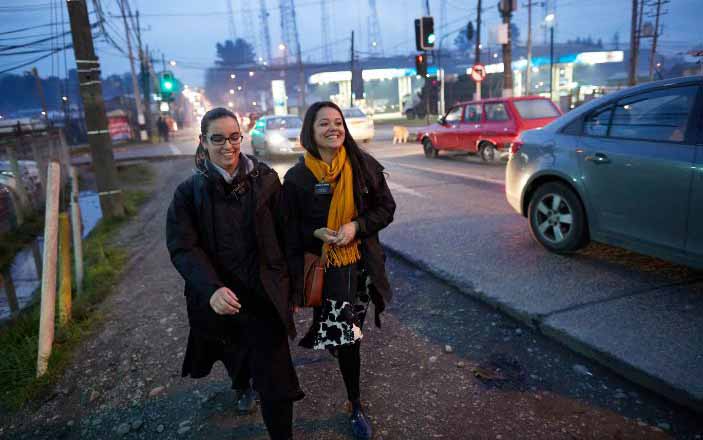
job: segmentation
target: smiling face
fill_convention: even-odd
[[[237,166],[240,152],[241,142],[237,142],[233,144],[227,139],[223,145],[214,145],[210,139],[214,134],[228,138],[234,134],[241,134],[238,122],[234,119],[230,117],[223,117],[211,121],[208,126],[207,133],[201,135],[201,140],[202,144],[208,151],[210,160],[214,163],[232,174]]]
[[[340,112],[331,107],[323,107],[317,112],[313,126],[314,141],[319,149],[337,150],[344,144],[345,132],[343,118]]]

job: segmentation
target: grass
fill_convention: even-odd
[[[50,385],[54,383],[69,363],[74,349],[82,339],[84,335],[89,334],[103,318],[96,308],[111,291],[111,287],[115,285],[128,259],[127,251],[113,244],[112,239],[118,231],[130,218],[134,217],[148,196],[145,191],[125,191],[125,217],[101,221],[84,242],[84,264],[85,268],[83,294],[79,297],[74,297],[72,321],[64,328],[56,328],[54,343],[47,374],[40,378],[35,378],[40,308],[38,302],[24,310],[20,314],[11,324],[0,330],[0,345],[2,352],[0,359],[0,408],[4,411],[15,411],[27,403],[45,394]],[[147,166],[138,165],[130,167],[122,167],[120,175],[121,179],[128,178],[143,182],[151,180],[152,173]]]

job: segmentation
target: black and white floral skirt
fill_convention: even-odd
[[[322,305],[313,310],[313,324],[300,342],[300,346],[313,349],[333,349],[337,347],[355,343],[363,338],[362,329],[370,299],[367,288],[367,277],[360,267],[359,262],[341,267],[329,267],[325,273]]]

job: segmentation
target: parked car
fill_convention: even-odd
[[[605,96],[582,106],[540,130],[527,131],[511,146],[511,155],[506,170],[506,197],[512,208],[527,218],[531,235],[544,247],[553,252],[573,252],[592,240],[622,247],[638,252],[697,267],[703,267],[703,75],[649,83]]]
[[[422,143],[425,156],[431,158],[437,157],[439,150],[462,151],[479,155],[485,161],[492,161],[502,156],[507,158],[511,144],[525,130],[543,127],[561,115],[561,111],[548,99],[540,97],[517,97],[515,98],[500,98],[458,103],[454,106],[434,124],[419,132],[417,140]]]
[[[342,110],[346,123],[351,135],[354,139],[354,140],[366,143],[371,141],[375,134],[374,122],[372,118],[368,116],[360,109],[356,107],[352,107]]]
[[[262,155],[267,156],[276,155],[299,154],[304,151],[300,143],[299,139],[302,122],[298,116],[264,116],[258,118],[250,134],[252,149],[255,155]]]

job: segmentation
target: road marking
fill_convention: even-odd
[[[421,198],[427,198],[427,196],[412,189],[404,186],[397,183],[388,181],[387,183],[388,183],[389,188],[393,191],[407,194]]]
[[[465,174],[463,173],[444,170],[440,170],[428,167],[424,167],[415,165],[404,164],[393,162],[389,162],[396,166],[412,169],[428,172],[460,177],[468,179],[480,181],[495,184],[504,185],[506,181],[502,180],[486,177]]]
[[[169,142],[169,147],[171,151],[174,155],[181,155],[183,154],[174,144],[170,143]]]

